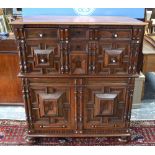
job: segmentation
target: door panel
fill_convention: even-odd
[[[74,112],[75,106],[73,100],[74,96],[71,84],[73,82],[72,81],[65,79],[61,81],[61,80],[54,79],[50,80],[47,79],[47,82],[42,83],[42,79],[36,82],[30,83],[30,89],[29,87],[30,95],[31,110],[32,116],[33,126],[35,130],[45,131],[48,130],[52,132],[56,132],[58,131],[62,132],[67,130],[71,132],[74,130],[74,125],[75,127],[73,115],[74,117]]]
[[[85,88],[84,107],[84,129],[94,129],[92,130],[111,128],[111,127],[116,128],[125,127],[125,122],[127,110],[127,106],[128,108],[126,97],[127,99],[127,82],[116,81],[112,81],[105,79],[101,80],[88,80],[87,84]]]

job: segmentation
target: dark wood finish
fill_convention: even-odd
[[[0,40],[0,82],[1,80],[0,89],[0,104],[18,105],[22,103],[23,103],[22,94],[21,89],[22,91],[21,84],[21,80],[17,77],[19,70],[19,61],[17,49],[16,43],[14,38],[12,37],[10,37],[5,40]]]
[[[26,19],[22,21],[14,21],[13,26],[19,50],[20,60],[20,75],[23,85],[23,93],[28,124],[29,136],[34,137],[67,137],[112,136],[130,136],[129,128],[134,84],[135,77],[139,74],[140,68],[139,62],[140,58],[145,23],[132,19],[112,17],[109,19],[106,17],[56,17],[52,17],[48,20],[36,17],[33,21]]]

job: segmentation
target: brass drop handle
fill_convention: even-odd
[[[39,37],[42,38],[43,36],[42,32],[41,34],[40,32]]]

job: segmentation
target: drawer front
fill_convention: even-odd
[[[29,109],[28,116],[33,119],[29,121],[30,125],[32,120],[32,127],[30,127],[32,132],[34,131],[36,132],[45,133],[49,131],[54,134],[58,133],[57,132],[61,133],[66,132],[70,133],[74,130],[75,126],[74,118],[73,118],[75,111],[74,113],[75,106],[73,100],[74,102],[73,90],[72,85],[72,81],[65,79],[60,80],[56,79],[48,80],[50,79],[30,79],[29,82],[29,92],[30,98],[28,102],[25,104],[29,104]]]
[[[125,75],[129,74],[129,66],[131,65],[130,60],[131,62],[131,47],[130,42],[124,41],[111,42],[106,41],[102,41],[98,43],[99,49],[100,50],[96,51],[95,59],[90,63],[94,64],[93,63],[95,64],[96,72],[97,73],[101,75],[109,75],[107,74],[116,75]]]
[[[88,75],[96,74],[103,75],[126,75],[130,74],[130,65],[136,65],[137,62],[132,63],[130,62],[137,59],[138,54],[131,56],[131,43],[126,41],[122,42],[103,42],[103,41],[96,43],[74,42],[68,47],[69,45],[65,43],[60,43],[56,41],[44,40],[40,41],[36,40],[32,41],[27,40],[26,43],[26,50],[25,59],[28,73],[39,74],[65,74]],[[136,50],[135,53],[140,51]]]
[[[57,39],[57,36],[58,32],[56,28],[25,28],[25,35],[26,39]]]
[[[35,74],[59,74],[60,68],[60,46],[57,41],[44,40],[38,41],[40,40],[36,40],[32,41],[28,40],[26,42],[26,49],[25,53],[27,69],[27,72]]]
[[[117,39],[115,40],[119,39],[126,40],[130,40],[132,37],[132,30],[128,29],[101,29],[99,32],[99,37],[101,40],[104,39],[102,40],[107,39],[105,40],[110,39]]]
[[[85,88],[84,101],[84,129],[94,130],[98,131],[99,130],[114,128],[113,129],[123,128],[128,127],[126,123],[130,114],[129,107],[131,107],[131,99],[128,95],[130,89],[132,90],[134,85],[130,85],[127,81],[128,80],[114,79],[109,79],[111,80],[104,78],[106,79],[93,79],[87,80],[87,83]]]
[[[97,43],[90,43],[89,46],[89,74],[93,74],[95,73],[101,75],[126,75],[131,74],[131,69],[130,69],[132,58],[131,46],[130,41],[100,41]],[[136,59],[137,57],[138,56],[133,57]],[[134,65],[133,63],[132,65]]]

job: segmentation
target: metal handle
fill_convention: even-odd
[[[112,58],[111,61],[112,63],[116,63],[116,59],[114,58]]]
[[[45,63],[46,62],[45,59],[41,58],[40,61],[41,63]]]
[[[113,37],[116,38],[118,37],[118,34],[114,33],[116,34],[113,34]]]
[[[39,34],[39,37],[42,38],[43,36],[43,34]]]

